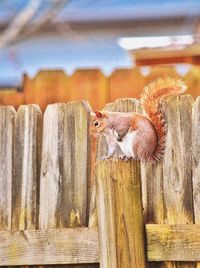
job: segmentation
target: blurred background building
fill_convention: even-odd
[[[122,39],[131,37],[138,38],[144,37],[183,36],[187,36],[183,41],[190,46],[195,40],[190,38],[197,37],[200,30],[199,22],[200,14],[200,0],[142,0],[138,1],[134,0],[73,0],[69,1],[61,0],[13,0],[9,1],[5,0],[0,0],[0,87],[20,87],[24,72],[33,77],[40,69],[63,69],[69,74],[73,73],[77,68],[99,68],[108,76],[115,68],[133,67],[136,63],[133,56],[128,52],[134,50],[134,44],[139,42],[138,49],[150,46],[150,39]],[[195,51],[196,60],[200,52],[197,47]],[[153,43],[158,42],[158,47],[160,41],[156,38]],[[180,43],[177,48],[180,49]]]

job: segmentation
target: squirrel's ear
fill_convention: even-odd
[[[95,116],[96,114],[97,118],[104,118],[105,116],[102,112],[98,111],[95,111]]]

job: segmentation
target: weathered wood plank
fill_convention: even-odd
[[[103,110],[108,111],[120,111],[122,112],[135,111],[138,109],[139,103],[136,99],[132,99],[128,98],[130,99],[119,99],[114,102],[116,103],[110,103],[105,106]],[[96,188],[94,185],[93,190],[93,194],[92,199],[93,203],[91,204],[90,213],[90,219],[89,226],[95,227],[97,226],[97,222],[96,203]],[[101,137],[98,143],[97,153],[97,157],[99,158],[107,155],[107,144],[104,137]],[[96,150],[92,152],[95,153]]]
[[[142,190],[142,195],[143,203],[144,215],[145,223],[156,223],[154,224],[160,223],[158,224],[163,223],[164,219],[164,210],[163,189],[163,163],[162,159],[155,165],[149,162],[141,162],[141,168]],[[146,114],[140,103],[140,110],[142,114],[146,115]],[[164,109],[162,109],[162,113],[164,114],[165,113]]]
[[[89,106],[83,102],[73,102],[75,103],[49,105],[45,112],[44,121],[43,145],[41,175],[40,200],[40,228],[57,228],[68,227],[87,226],[87,216],[86,214],[88,206],[87,194],[88,188],[87,180],[90,175],[89,172],[90,168],[88,162],[89,148],[88,125],[88,118],[90,110]]]
[[[143,210],[144,220],[145,224],[152,223],[156,224],[160,224],[164,222],[164,212],[165,212],[164,208],[163,183],[163,160],[160,161],[155,165],[151,163],[147,162],[141,162],[141,172],[142,190]],[[163,268],[165,267],[163,262],[152,262],[148,264],[148,268]],[[145,111],[141,108],[142,113],[146,115]],[[164,114],[164,110],[162,109],[163,114]]]
[[[39,178],[40,170],[41,148],[41,138],[42,134],[41,119],[41,111],[37,105],[22,105],[17,112],[15,124],[14,146],[13,163],[13,174],[12,197],[12,229],[14,230],[35,229],[38,225],[39,192]]]
[[[192,143],[192,110],[193,100],[191,96],[187,95],[168,97],[163,103],[163,108],[165,111],[165,117],[168,127],[165,153],[163,161],[163,189],[165,210],[164,223],[171,224],[193,224],[193,211],[192,188],[192,149],[191,151]],[[194,267],[194,264],[184,263],[174,263],[173,267],[181,268],[185,267],[189,268]],[[171,267],[172,264],[165,263],[165,267]]]
[[[187,95],[169,97],[163,104],[165,111],[165,117],[168,127],[165,152],[163,164],[164,198],[166,213],[165,223],[174,224],[193,223],[193,212],[192,189],[192,153],[191,149],[192,145],[192,110],[193,100],[191,96]]]
[[[0,239],[3,243],[0,243],[0,266],[11,265],[25,265],[66,264],[95,263],[99,262],[99,251],[98,230],[94,228],[69,228],[65,229],[37,230],[13,231],[0,231]],[[146,224],[147,250],[147,256],[149,262],[170,261],[200,261],[200,224],[177,224],[173,225],[163,224]]]
[[[98,234],[97,229],[81,228],[72,229],[70,228],[66,228],[68,229],[42,230],[9,231],[0,231],[0,266],[11,265],[36,265],[59,264],[68,264],[95,263],[99,262],[99,255]]]
[[[89,106],[86,102],[73,102],[66,104],[59,104],[49,105],[45,111],[44,120],[43,146],[42,157],[41,177],[40,198],[40,205],[39,228],[44,229],[87,226],[88,226],[90,194],[90,148],[88,128],[89,114],[91,110]]]
[[[193,191],[194,209],[194,213],[195,223],[200,224],[200,140],[199,136],[200,132],[200,97],[198,97],[195,102],[193,106],[192,117],[192,146],[193,166],[192,173],[193,187]]]
[[[138,100],[130,98],[119,98],[121,99],[117,99],[114,103],[109,103],[104,107],[103,111],[109,111],[128,112],[132,112],[139,111],[139,109],[140,109]],[[97,152],[95,151],[97,159],[102,157],[107,156],[108,152],[107,142],[106,141],[104,136],[101,136],[97,144]],[[94,202],[92,208],[91,206],[91,211],[90,226],[96,226],[97,219],[96,210],[96,203]],[[93,200],[95,200],[96,196],[96,190],[94,187],[93,192]],[[120,153],[120,149],[118,148],[116,152],[116,153]],[[94,161],[93,161],[94,163],[96,162]]]
[[[48,105],[44,114],[43,127],[43,133],[42,156],[41,170],[40,181],[40,202],[39,227],[40,229],[57,228],[61,228],[64,224],[59,221],[57,223],[57,215],[59,216],[61,212],[60,208],[62,189],[62,183],[63,176],[62,172],[63,160],[63,153],[64,123],[64,110],[66,106],[65,104],[54,104]]]
[[[146,267],[145,261],[144,244],[144,230],[142,208],[142,202],[140,180],[140,167],[138,162],[134,161],[109,160],[103,161],[99,160],[96,165],[97,187],[97,201],[99,225],[100,253],[101,268],[109,268],[124,267],[128,268],[135,267],[141,268]]]
[[[194,218],[195,224],[200,224],[200,141],[199,137],[200,129],[200,97],[198,97],[195,102],[193,106],[192,115],[192,162],[193,166],[192,170],[193,190],[193,194],[194,214]],[[197,263],[197,268],[200,268],[200,263]]]
[[[91,158],[90,141],[88,127],[89,116],[91,109],[87,102],[72,102],[67,104],[65,111],[64,122],[64,158],[64,167],[63,165],[64,177],[65,179],[63,183],[63,195],[62,210],[64,211],[65,221],[68,227],[87,226],[88,224],[89,210],[89,206],[91,198],[91,192],[92,184],[90,171],[91,169],[90,162]]]
[[[142,194],[144,211],[144,215],[145,223],[159,223],[157,224],[163,223],[164,219],[164,209],[163,188],[163,184],[162,163],[162,159],[160,162],[155,165],[152,164],[147,162],[148,163],[141,163],[141,167],[142,187]]]
[[[194,224],[178,224],[174,225],[162,224],[146,224],[147,248],[147,256],[149,261],[182,261],[180,262],[189,261],[200,261],[200,225]],[[190,267],[188,262],[188,266],[184,267]],[[179,267],[181,267],[179,262]]]
[[[162,160],[154,166],[152,163],[145,162],[141,163],[141,169],[142,191],[143,209],[144,221],[146,223],[163,223],[164,219],[164,210],[163,187],[163,179],[162,164]],[[164,263],[162,262],[150,262],[148,267],[151,268],[162,268],[164,267]]]
[[[13,107],[0,107],[0,168],[0,224],[0,230],[11,230],[11,217],[12,199],[11,201],[12,195],[12,172],[13,156],[12,158],[13,152],[13,146],[14,126],[14,122],[16,113]]]
[[[168,130],[165,154],[164,159],[156,165],[152,165],[148,163],[142,163],[141,165],[143,201],[145,219],[145,223],[159,223],[157,224],[168,223],[174,224],[179,223],[193,223],[192,189],[191,178],[191,111],[193,100],[186,95],[181,97],[172,97],[162,102],[162,110],[165,119],[168,125]],[[158,264],[150,264],[150,267],[191,267],[189,263],[184,264],[166,263],[164,264],[160,263]]]

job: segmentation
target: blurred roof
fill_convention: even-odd
[[[177,1],[171,0],[124,0],[95,0],[97,1],[89,0],[72,0],[66,2],[65,6],[62,11],[57,18],[57,22],[99,22],[117,21],[121,20],[125,21],[129,20],[142,20],[168,18],[178,18],[185,17],[190,18],[199,17],[200,13],[200,0],[175,0]],[[15,15],[27,5],[29,1],[25,0],[14,0],[10,1],[4,0],[0,0],[0,22],[3,23],[9,22],[11,17]],[[41,4],[38,14],[47,9],[52,2],[51,0],[44,0]]]

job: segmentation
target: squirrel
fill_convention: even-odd
[[[97,137],[101,134],[105,136],[108,146],[108,156],[104,158],[112,157],[117,147],[119,146],[123,154],[117,157],[123,159],[137,159],[143,161],[151,161],[155,163],[161,159],[164,153],[166,133],[167,130],[165,120],[160,108],[160,100],[169,96],[180,94],[184,92],[187,88],[183,81],[179,80],[175,80],[171,78],[159,79],[150,83],[144,88],[144,92],[141,97],[142,108],[146,111],[146,115],[134,112],[123,113],[119,112],[99,111],[92,112],[91,115],[90,125],[89,129],[92,136]]]

